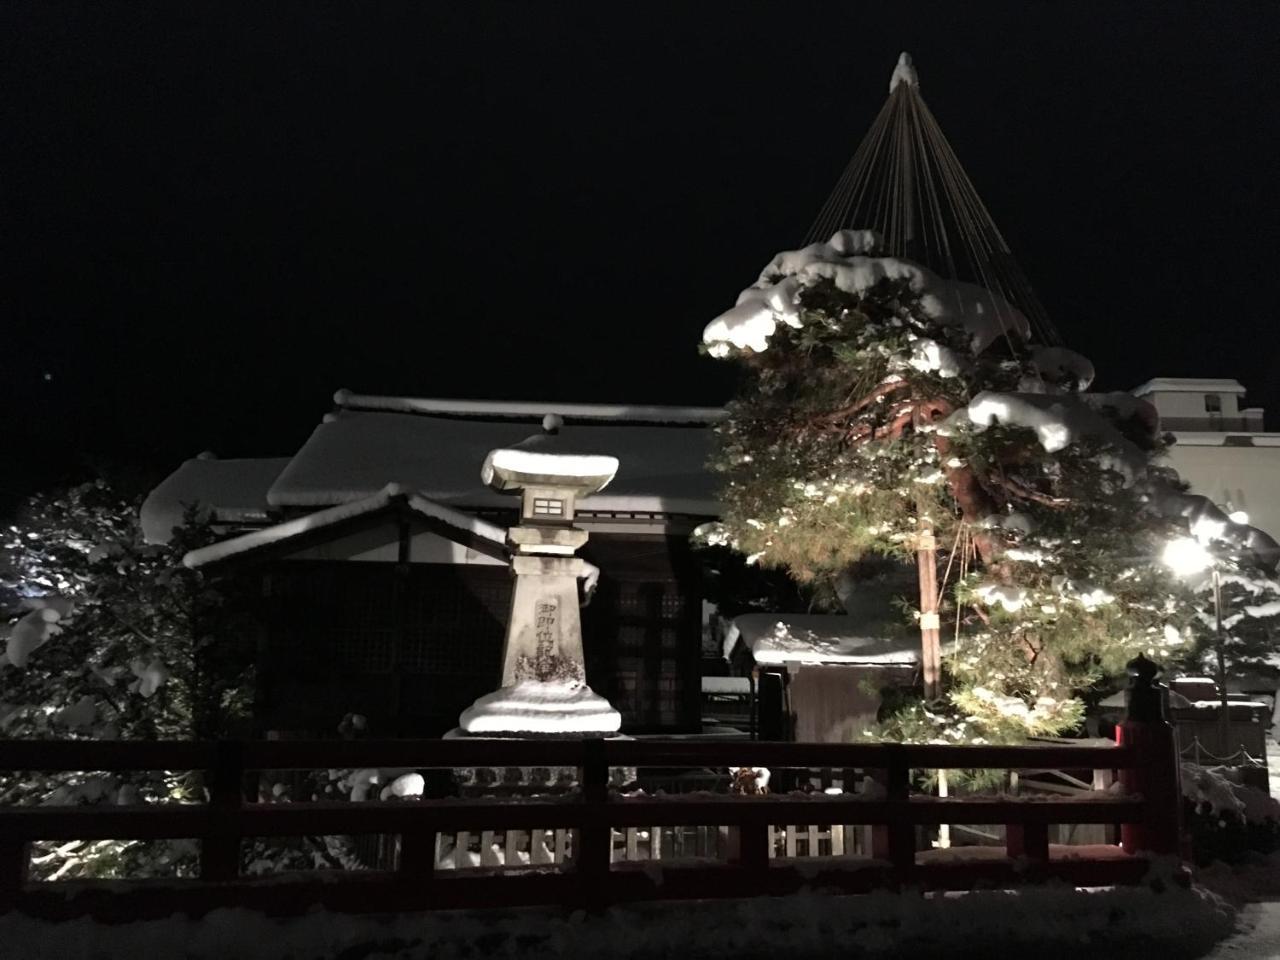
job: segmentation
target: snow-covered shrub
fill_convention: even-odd
[[[1237,863],[1257,855],[1280,851],[1280,801],[1264,790],[1246,783],[1240,767],[1205,767],[1184,761],[1181,772],[1186,827],[1192,843],[1193,858],[1198,865],[1205,865],[1215,860]]]
[[[140,531],[138,501],[119,494],[103,481],[31,499],[6,531],[0,546],[0,611],[8,613],[9,629],[0,663],[0,736],[28,738],[89,739],[211,739],[238,733],[247,715],[252,670],[250,632],[233,586],[214,586],[179,562],[187,550],[215,539],[211,530],[192,512],[167,546],[147,545]],[[0,773],[0,804],[127,804],[160,800],[201,800],[204,792],[200,774],[140,773],[103,777],[75,773],[29,776]],[[36,877],[112,876],[194,872],[196,855],[190,842],[110,842],[39,845],[32,860]]]

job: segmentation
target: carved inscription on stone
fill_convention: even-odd
[[[537,602],[535,608],[535,623],[536,657],[540,661],[550,657],[558,652],[560,628],[558,602],[544,599]]]

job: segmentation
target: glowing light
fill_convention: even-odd
[[[1241,509],[1230,513],[1229,518],[1232,523],[1243,525],[1247,525],[1249,522],[1249,514]]]
[[[1212,554],[1193,538],[1179,538],[1169,541],[1162,554],[1162,562],[1179,576],[1191,576],[1206,570],[1212,565]]]

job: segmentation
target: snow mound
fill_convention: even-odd
[[[1003,393],[984,391],[975,396],[968,406],[961,409],[939,429],[944,435],[957,422],[966,420],[979,431],[998,424],[1022,427],[1032,430],[1046,452],[1056,452],[1082,440],[1097,439],[1107,450],[1098,460],[1130,481],[1142,475],[1146,468],[1146,456],[1088,403],[1075,396],[1025,393]]]
[[[85,919],[59,922],[39,919],[16,910],[0,915],[0,937],[11,960],[61,960],[84,957],[184,957],[193,960],[282,957],[519,957],[523,960],[638,960],[657,957],[842,957],[885,960],[907,956],[950,958],[961,956],[1020,957],[1200,956],[1233,931],[1234,916],[1226,902],[1199,888],[1188,889],[1167,879],[1168,868],[1146,885],[1084,890],[1060,884],[954,894],[881,890],[853,897],[818,893],[719,901],[633,903],[598,912],[564,909],[426,911],[395,914],[344,914],[317,908],[300,917],[276,918],[242,908],[218,908],[195,918],[179,912],[164,918],[112,923]],[[458,851],[457,865],[479,865],[479,854]],[[1269,956],[1268,944],[1258,937],[1258,952],[1240,956]]]
[[[890,95],[894,92],[899,85],[905,84],[912,88],[919,89],[919,80],[910,55],[905,51],[901,53],[890,80],[889,87]]]
[[[591,454],[569,454],[512,447],[496,449],[489,452],[482,466],[481,478],[484,483],[493,486],[496,477],[506,490],[513,487],[502,475],[516,475],[587,483],[593,493],[606,487],[618,470],[619,462],[616,457]]]
[[[727,660],[740,640],[749,649],[757,663],[768,664],[797,663],[801,664],[844,663],[852,664],[911,665],[919,661],[919,640],[908,636],[896,636],[891,629],[843,614],[823,615],[746,614],[735,618],[724,640],[724,654]]]
[[[1065,347],[1053,346],[1042,346],[1032,349],[1032,362],[1044,382],[1074,391],[1084,391],[1091,385],[1096,375],[1095,367],[1090,360],[1082,355]]]
[[[884,281],[901,281],[920,296],[924,314],[945,324],[962,327],[969,333],[972,351],[978,355],[1003,334],[1026,339],[1030,327],[1024,315],[999,295],[973,284],[944,280],[925,267],[903,258],[870,256],[879,246],[879,237],[870,230],[840,230],[827,242],[777,254],[762,272],[756,283],[739,294],[735,306],[714,319],[704,330],[703,340],[712,356],[725,357],[733,349],[763,352],[780,323],[796,328],[802,327],[800,296],[804,289],[826,280],[845,293],[862,296]]]
[[[1280,801],[1261,790],[1243,783],[1239,767],[1205,767],[1185,761],[1181,766],[1181,781],[1183,796],[1199,806],[1207,807],[1214,816],[1230,815],[1250,824],[1262,824],[1269,820],[1280,823]]]
[[[61,622],[71,615],[73,608],[71,601],[58,598],[31,598],[23,603],[30,610],[14,624],[7,639],[4,658],[11,665],[18,668],[25,668],[31,655],[64,629]]]
[[[574,681],[567,682],[527,680],[482,696],[460,715],[459,727],[470,734],[519,733],[569,734],[609,734],[618,732],[621,725],[621,715],[608,702],[585,685]]]

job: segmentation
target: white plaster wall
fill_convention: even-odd
[[[1205,405],[1205,395],[1215,394],[1221,399],[1221,417],[1236,417],[1240,415],[1238,406],[1239,394],[1225,391],[1199,390],[1194,392],[1188,391],[1153,391],[1143,398],[1153,403],[1162,417],[1173,418],[1208,418],[1209,414]]]

